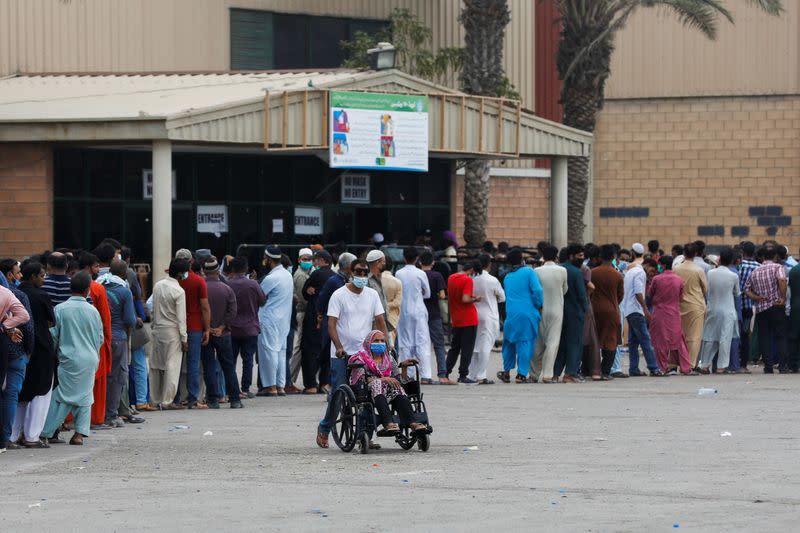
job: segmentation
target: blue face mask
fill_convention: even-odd
[[[313,265],[312,261],[301,261],[299,264],[300,268],[304,270],[308,270],[312,268]]]
[[[366,277],[353,277],[352,280],[353,285],[357,288],[362,289],[367,286],[368,282],[368,278]]]
[[[187,280],[189,276],[189,272],[185,272],[181,274],[181,279],[183,280]]]
[[[13,281],[13,286],[15,287],[19,287],[21,283],[20,280],[16,279],[14,280]]]
[[[386,352],[386,344],[382,343],[371,343],[370,345],[370,349],[372,353],[378,354],[382,354]]]

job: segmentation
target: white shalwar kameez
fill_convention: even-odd
[[[477,381],[486,379],[486,373],[492,349],[499,335],[500,323],[498,304],[505,302],[505,293],[498,279],[484,270],[480,275],[475,277],[473,281],[473,295],[482,298],[475,304],[478,314],[479,323],[477,328],[476,339],[473,355],[469,369],[468,379]]]
[[[430,338],[428,324],[428,313],[423,299],[430,297],[430,286],[427,276],[424,272],[413,265],[407,265],[395,272],[395,276],[402,284],[402,298],[400,318],[398,326],[398,353],[400,361],[413,358],[419,361],[421,378],[426,379],[431,379]]]

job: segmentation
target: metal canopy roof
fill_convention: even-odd
[[[393,70],[362,72],[344,69],[327,70],[205,73],[39,74],[21,75],[0,79],[0,141],[141,141],[167,139],[180,143],[261,147],[275,153],[306,152],[313,153],[327,150],[327,91],[332,89],[429,94],[429,144],[431,153],[439,157],[490,158],[590,156],[593,135],[536,116],[515,101],[472,96]]]

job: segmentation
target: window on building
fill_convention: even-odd
[[[257,10],[230,9],[231,66],[232,70],[256,70],[339,67],[346,58],[340,46],[340,41],[352,39],[357,31],[361,31],[373,35],[385,29],[388,23],[380,20],[345,18],[275,13]]]

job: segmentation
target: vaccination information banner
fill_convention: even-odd
[[[330,168],[365,169],[415,171],[424,172],[428,170],[428,96],[331,91],[330,96],[331,109]]]

